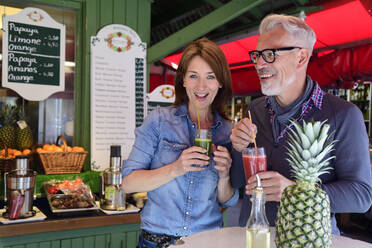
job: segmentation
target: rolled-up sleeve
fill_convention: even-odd
[[[123,163],[122,176],[123,178],[130,174],[133,170],[146,170],[151,169],[151,162],[157,149],[159,142],[159,110],[155,109],[151,114],[147,116],[143,124],[139,127],[135,129],[135,141],[129,156]]]
[[[219,204],[221,208],[222,207],[231,207],[235,205],[236,204],[237,204],[239,197],[239,193],[238,189],[235,189],[234,191],[234,195],[227,201],[221,204]]]

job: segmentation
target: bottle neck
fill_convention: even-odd
[[[247,222],[247,228],[255,228],[259,229],[268,228],[269,225],[266,217],[265,206],[265,195],[262,190],[260,191],[254,190],[254,192],[251,198],[252,205],[251,212],[250,216]]]
[[[115,172],[116,171],[121,171],[121,157],[110,157],[110,170]]]

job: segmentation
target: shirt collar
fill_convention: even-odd
[[[320,87],[318,83],[316,81],[312,81],[314,82],[314,88],[312,94],[310,98],[316,108],[317,107],[320,111],[322,108],[322,101],[325,93],[324,92]],[[270,101],[268,96],[265,96],[266,103],[266,107],[271,107]],[[307,75],[307,80],[312,80],[310,77],[310,76]]]

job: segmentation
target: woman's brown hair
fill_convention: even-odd
[[[232,96],[232,84],[231,73],[225,56],[223,52],[216,43],[213,42],[206,38],[202,38],[189,44],[185,49],[182,55],[177,71],[176,70],[175,85],[176,98],[173,106],[179,106],[183,104],[188,104],[189,100],[185,89],[183,85],[183,81],[191,60],[196,56],[199,56],[206,61],[213,71],[219,83],[222,87],[219,89],[217,94],[212,103],[212,111],[215,110],[225,119],[229,119],[225,112],[225,108]]]

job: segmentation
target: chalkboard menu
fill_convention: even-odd
[[[3,58],[3,69],[2,86],[13,89],[22,96],[29,100],[43,100],[53,93],[64,90],[64,84],[65,26],[54,21],[47,13],[42,10],[33,8],[27,8],[15,15],[5,17],[4,21]]]

